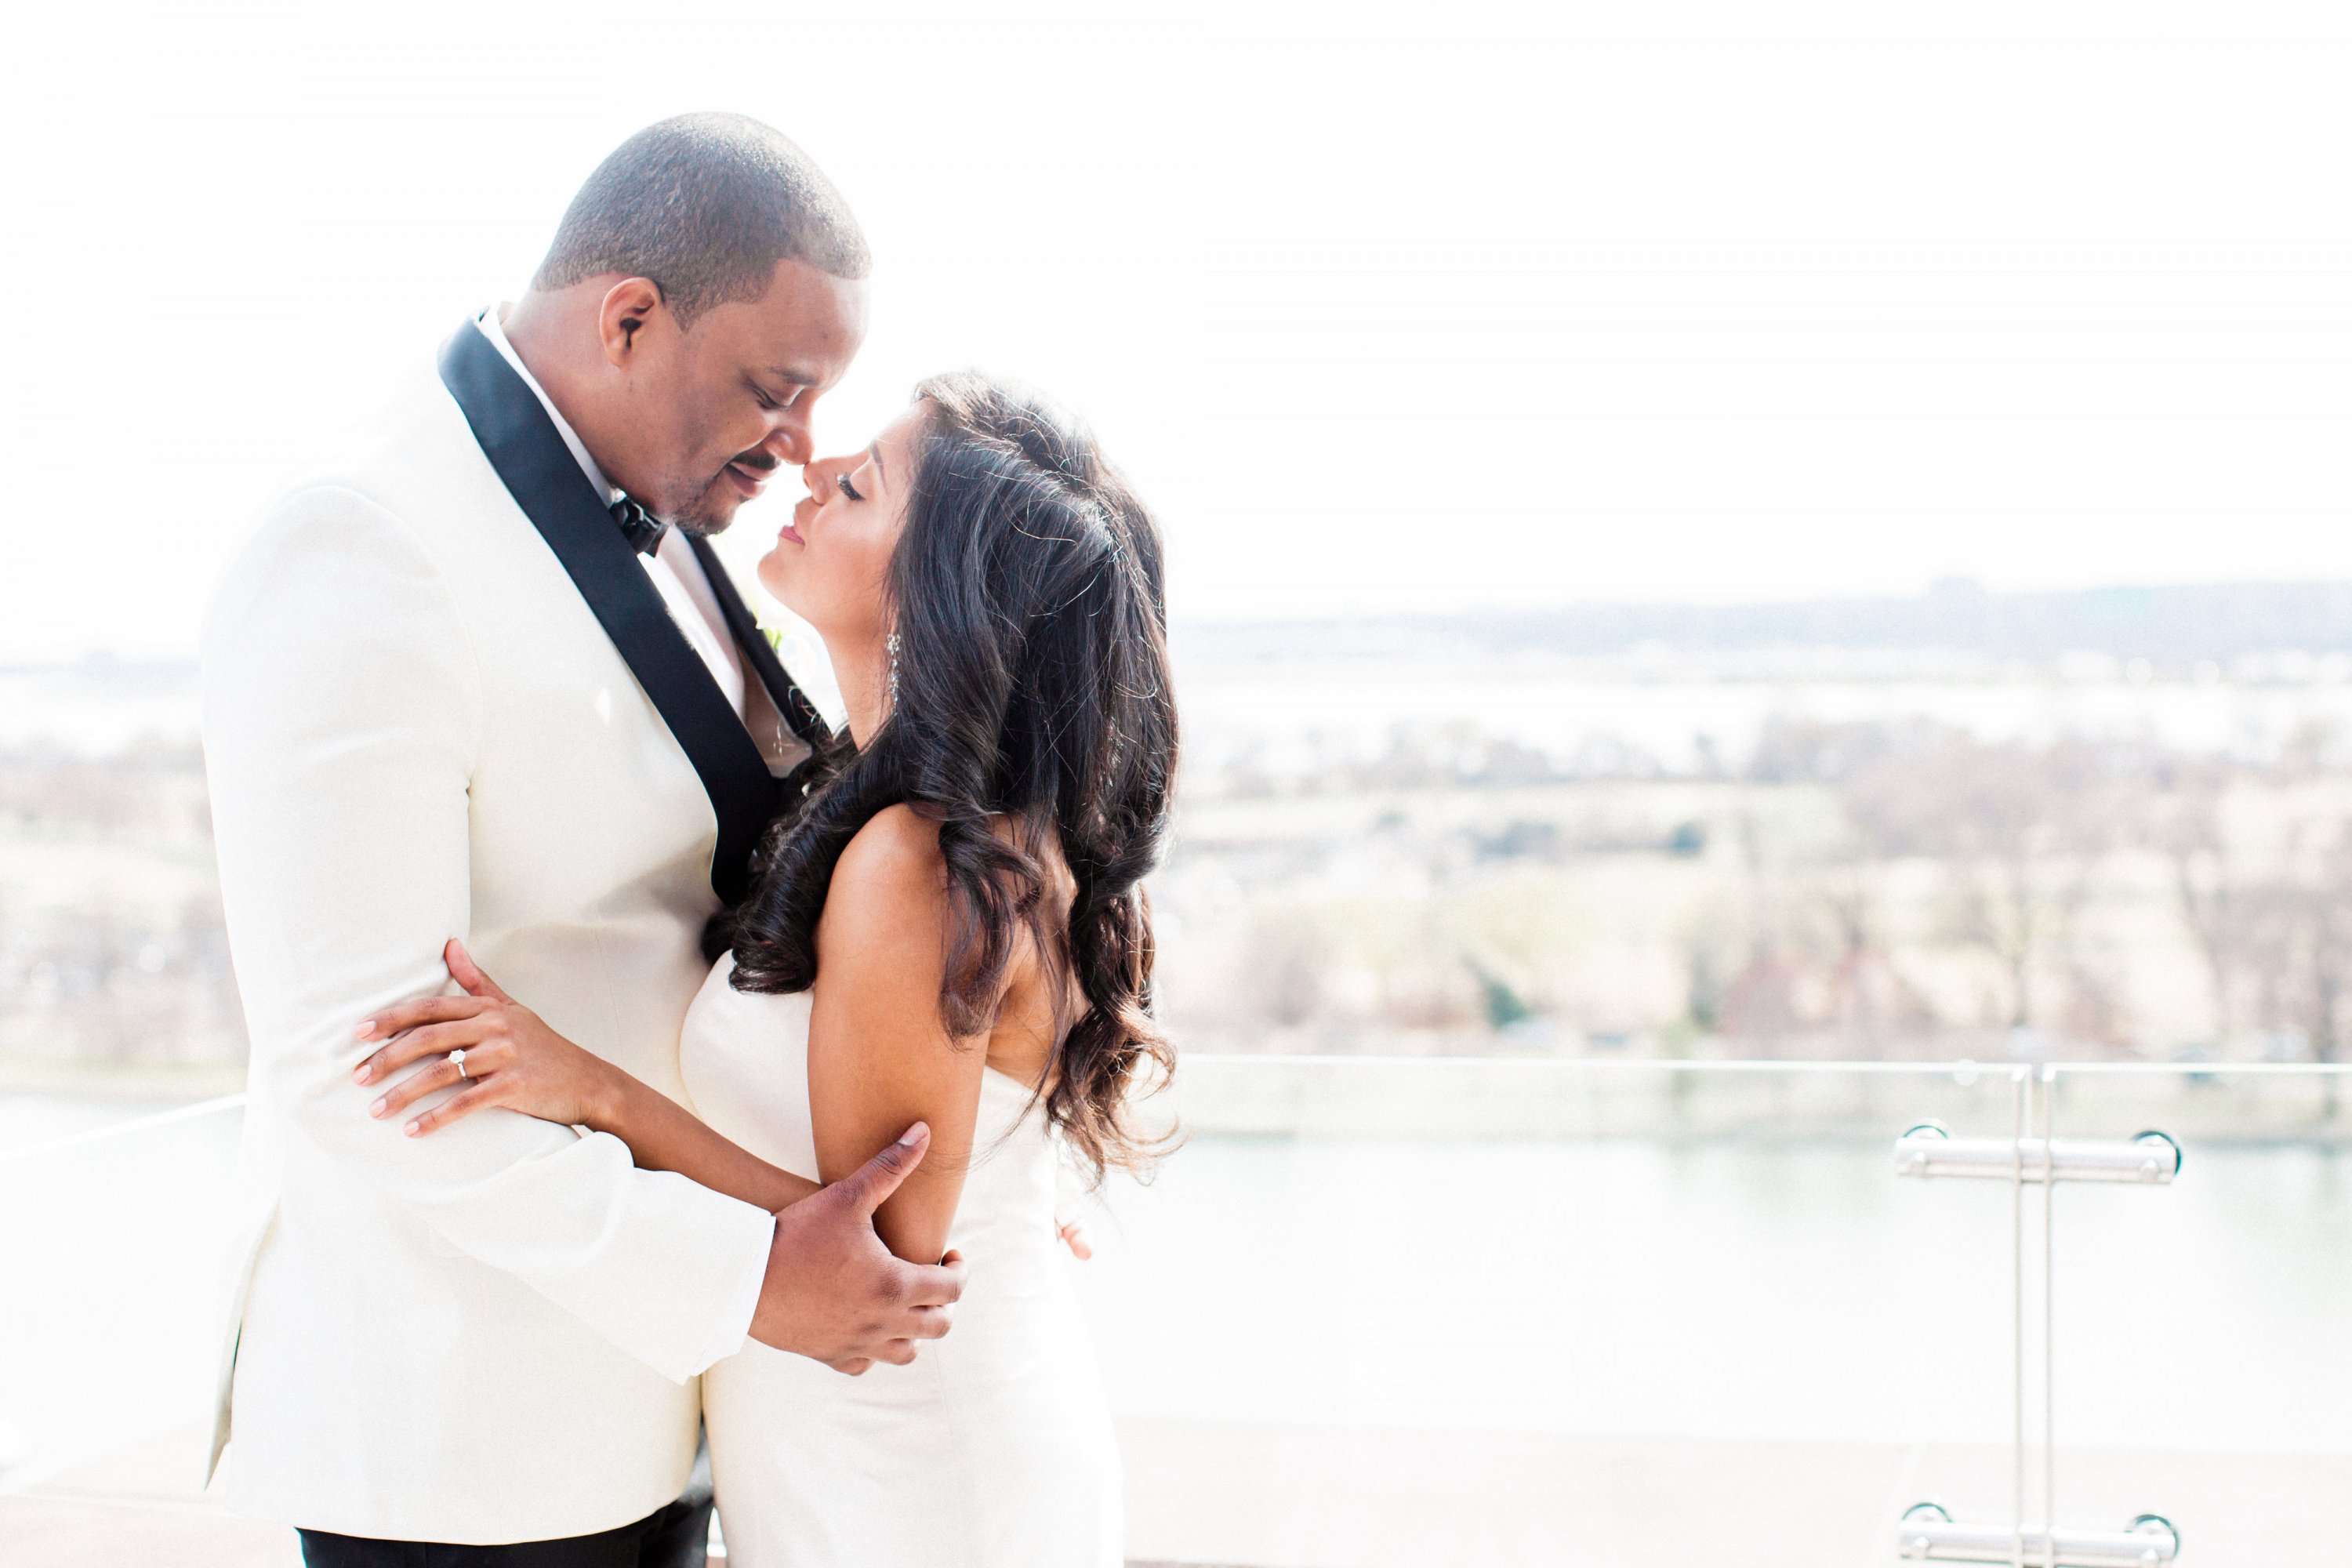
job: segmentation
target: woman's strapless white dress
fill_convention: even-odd
[[[1121,1561],[1121,1474],[1108,1405],[1055,1230],[1057,1145],[1027,1086],[985,1068],[971,1163],[950,1238],[971,1268],[950,1335],[925,1345],[912,1366],[877,1365],[856,1379],[754,1342],[704,1373],[704,1406],[720,1519],[732,1568],[1115,1568]],[[680,1044],[683,1077],[697,1109],[712,1128],[775,1165],[817,1179],[806,1071],[810,996],[742,994],[729,984],[734,961],[722,957],[688,1011]]]

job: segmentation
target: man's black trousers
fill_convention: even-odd
[[[488,1546],[373,1540],[306,1530],[299,1532],[306,1568],[705,1568],[712,1510],[709,1490],[698,1488],[687,1497],[633,1524],[593,1534],[550,1541]]]

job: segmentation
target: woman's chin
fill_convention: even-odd
[[[767,592],[796,615],[801,612],[793,602],[793,567],[796,563],[793,559],[803,547],[791,541],[782,539],[757,563],[754,571],[757,579]]]

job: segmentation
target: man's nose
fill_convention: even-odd
[[[782,416],[761,446],[783,464],[801,467],[809,463],[813,447],[808,421],[793,410],[785,410]]]

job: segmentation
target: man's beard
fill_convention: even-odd
[[[665,520],[688,536],[709,539],[722,533],[731,525],[733,516],[720,517],[711,515],[702,502],[709,493],[707,489],[695,502],[674,517]]]

